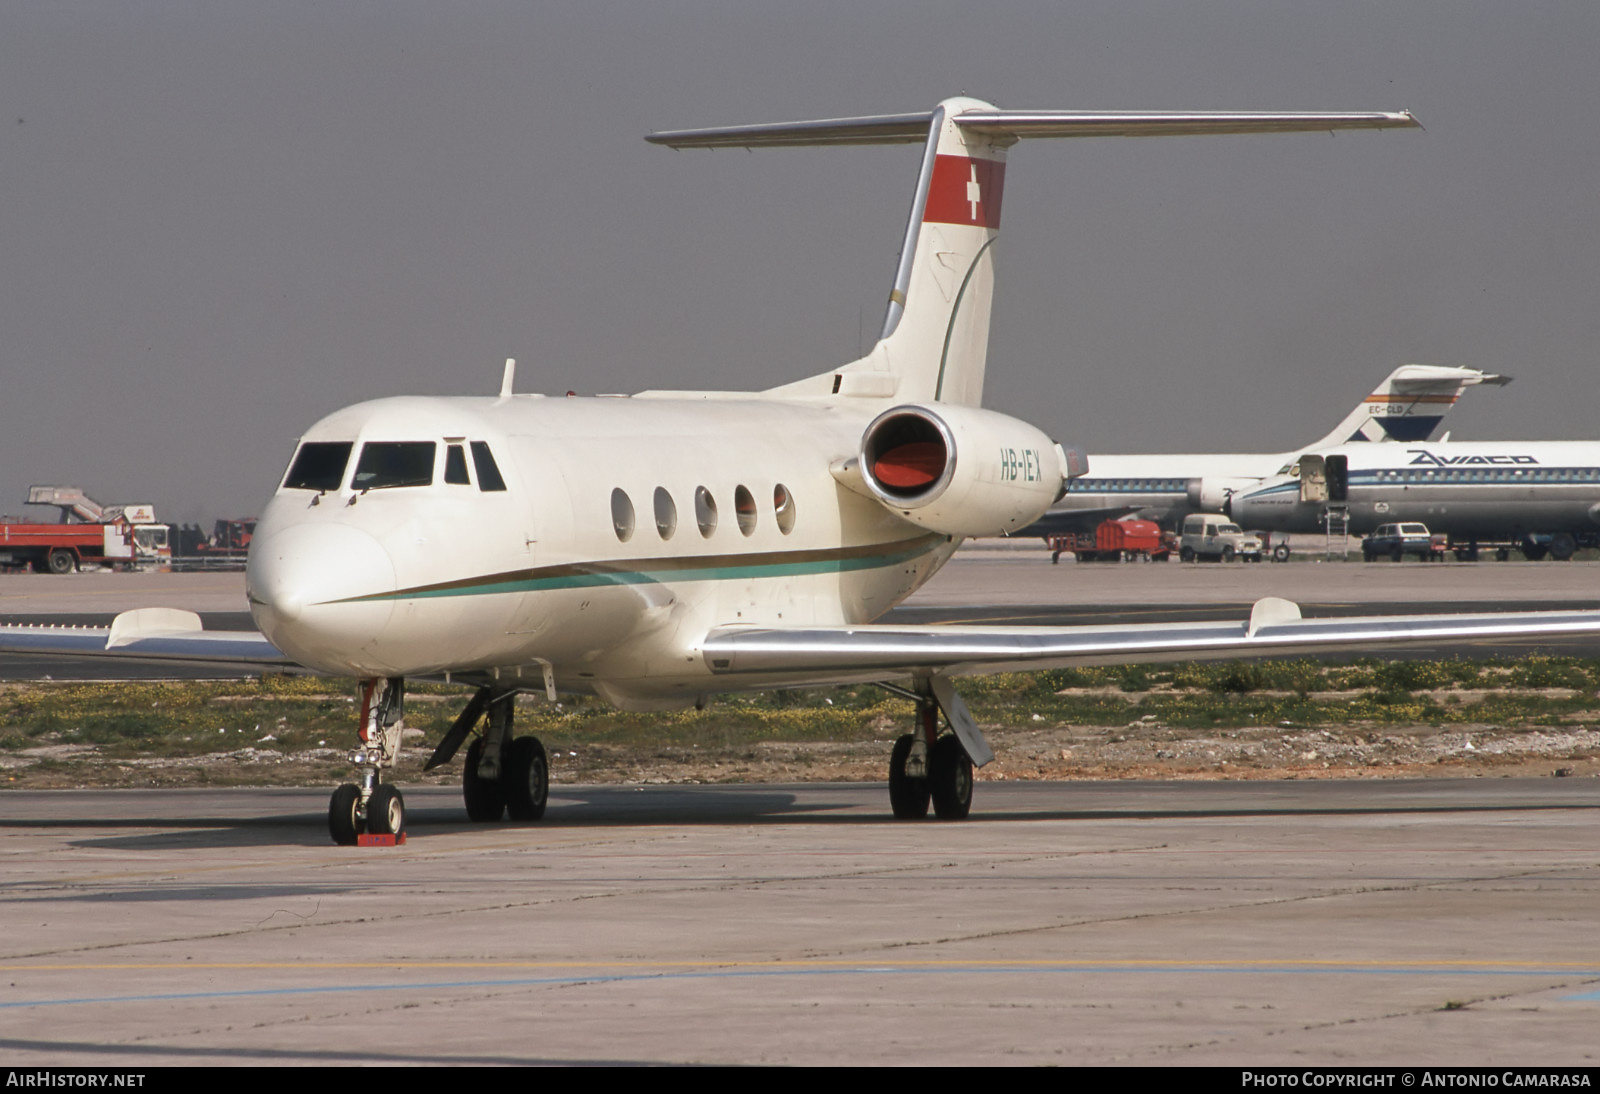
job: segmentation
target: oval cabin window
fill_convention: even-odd
[[[669,540],[675,532],[677,520],[676,505],[670,493],[665,488],[657,487],[654,493],[654,511],[658,533],[663,540]]]
[[[617,487],[611,494],[611,509],[615,533],[620,542],[626,542],[631,539],[635,526],[635,511],[631,500],[625,491]]]
[[[717,521],[717,509],[715,501],[709,490],[704,485],[696,488],[695,497],[695,504],[696,522],[702,537],[708,538],[715,532]]]
[[[742,534],[747,537],[753,534],[756,528],[757,520],[756,504],[753,495],[744,485],[738,485],[735,490],[734,499],[735,510],[738,526]]]
[[[777,484],[774,489],[774,498],[775,520],[781,533],[788,535],[794,526],[795,516],[795,505],[791,494],[783,484]]]

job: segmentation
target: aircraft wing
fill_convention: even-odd
[[[1304,619],[1295,603],[1275,597],[1257,601],[1247,621],[1168,623],[1064,627],[928,625],[876,625],[796,628],[724,627],[711,631],[701,646],[707,665],[717,675],[792,673],[807,677],[870,680],[929,674],[957,676],[1088,664],[1289,655],[1340,651],[1382,653],[1400,646],[1442,642],[1538,640],[1577,635],[1600,635],[1600,610],[1356,617]]]
[[[1084,533],[1093,533],[1102,522],[1117,519],[1139,511],[1141,507],[1136,505],[1122,505],[1087,509],[1053,509],[1048,511],[1034,523],[1011,533],[1009,538],[1046,538],[1051,536]]]
[[[38,625],[0,625],[0,652],[54,654],[236,664],[243,666],[291,668],[297,665],[256,631],[205,631],[197,613],[174,609],[154,608],[120,613],[109,627]]]

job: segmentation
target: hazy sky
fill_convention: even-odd
[[[1286,449],[1319,437],[1393,366],[1409,361],[1476,366],[1517,376],[1510,388],[1469,393],[1452,422],[1457,438],[1595,437],[1600,290],[1599,3],[1424,2],[789,3],[677,2],[487,3],[0,0],[0,511],[17,513],[30,482],[77,483],[105,501],[152,501],[168,521],[254,514],[274,487],[299,432],[337,406],[382,394],[493,394],[506,355],[520,359],[519,390],[770,387],[852,359],[879,328],[918,164],[917,147],[670,152],[640,139],[656,129],[928,109],[948,95],[968,92],[1013,109],[1414,109],[1427,131],[1022,143],[1010,156],[987,402],[1094,452]]]

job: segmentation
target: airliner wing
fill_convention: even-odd
[[[1122,505],[1087,509],[1054,509],[1047,512],[1032,524],[1011,533],[1011,538],[1045,537],[1084,533],[1093,533],[1102,522],[1117,519],[1139,511],[1140,505]]]
[[[721,675],[790,673],[821,677],[836,675],[859,680],[886,679],[922,674],[969,675],[1085,664],[1265,656],[1343,651],[1380,652],[1408,644],[1545,639],[1575,635],[1600,635],[1600,611],[1570,611],[1303,619],[1296,603],[1274,597],[1257,601],[1247,621],[1104,625],[1075,627],[899,625],[785,628],[725,627],[711,631],[701,646],[711,672]]]
[[[120,613],[109,627],[38,625],[0,625],[0,652],[92,656],[116,656],[146,660],[221,663],[255,667],[295,667],[295,663],[274,647],[262,634],[252,631],[205,631],[197,613],[174,609],[154,608]]]

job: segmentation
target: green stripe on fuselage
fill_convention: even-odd
[[[908,540],[846,548],[739,555],[642,559],[637,561],[613,560],[597,563],[556,565],[349,598],[334,603],[351,603],[404,599],[416,599],[659,583],[666,581],[740,580],[850,572],[896,565],[924,555],[951,538],[943,535],[927,535]]]

